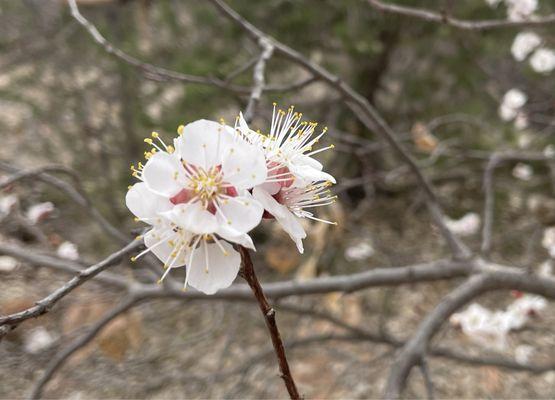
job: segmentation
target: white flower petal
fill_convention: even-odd
[[[127,193],[125,199],[128,209],[137,217],[141,219],[150,219],[157,218],[160,212],[164,212],[169,210],[174,206],[167,198],[157,194],[148,189],[147,185],[143,182],[139,182],[132,186]]]
[[[208,244],[202,240],[200,245],[194,252],[191,263],[187,271],[188,277],[188,283],[193,287],[206,294],[213,294],[219,290],[230,286],[236,277],[239,271],[241,260],[239,253],[228,243],[224,242],[220,242],[225,252],[215,243]]]
[[[258,187],[253,189],[253,195],[263,206],[267,211],[273,215],[281,226],[289,235],[296,244],[300,253],[304,253],[304,250],[301,239],[306,238],[306,233],[304,229],[296,216],[285,206],[276,201],[273,197]]]
[[[173,268],[184,266],[186,264],[188,252],[186,248],[182,246],[185,241],[183,237],[176,233],[172,233],[171,229],[163,228],[154,228],[145,234],[144,239],[145,246],[150,249],[153,254],[163,263],[169,265],[171,264]],[[169,244],[173,242],[173,246]],[[177,256],[176,260],[173,259]]]
[[[195,203],[189,203],[179,204],[173,207],[173,209],[162,214],[172,222],[178,226],[186,230],[196,234],[205,234],[214,233],[218,227],[217,217],[205,209],[199,201]]]
[[[148,160],[143,169],[142,176],[145,183],[150,190],[162,196],[171,197],[178,193],[186,183],[185,173],[180,161],[176,155],[163,152],[157,152]]]
[[[311,182],[318,181],[329,181],[336,184],[335,178],[331,175],[309,165],[295,165],[293,164],[289,166],[291,173],[303,181]]]
[[[292,162],[297,165],[307,165],[319,170],[323,170],[323,165],[317,160],[309,156],[302,154],[298,154],[293,158]]]
[[[259,147],[245,143],[241,140],[237,140],[225,148],[223,156],[222,169],[226,181],[233,185],[237,189],[249,189],[257,185],[262,183],[266,180],[267,174],[266,160],[263,152]]]
[[[231,134],[220,124],[216,122],[202,119],[188,124],[183,128],[183,133],[175,142],[177,151],[182,159],[186,162],[205,169],[221,164],[221,154],[223,149],[231,142],[232,138]]]
[[[219,207],[221,211],[217,213],[219,222],[223,225],[226,224],[231,228],[241,233],[247,233],[260,223],[264,209],[262,205],[251,196],[246,193],[244,195],[226,199],[225,203],[223,202],[219,202]]]
[[[226,240],[231,242],[236,243],[242,246],[257,251],[251,238],[248,234],[239,232],[230,227],[226,225],[220,225],[216,233],[221,237]]]

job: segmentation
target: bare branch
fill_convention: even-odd
[[[123,248],[109,256],[100,262],[89,267],[81,271],[73,278],[66,283],[61,287],[46,297],[36,302],[36,305],[23,311],[9,315],[0,317],[0,326],[5,325],[15,326],[24,321],[31,318],[35,318],[50,311],[51,308],[60,300],[81,285],[111,266],[115,265],[121,261],[122,257],[133,251],[143,244],[138,241],[133,241]]]
[[[244,117],[247,122],[251,121],[256,111],[256,107],[261,97],[262,93],[265,88],[265,80],[264,73],[265,75],[266,64],[271,57],[274,49],[272,44],[263,38],[259,40],[259,44],[262,49],[262,52],[258,60],[255,65],[253,75],[253,87],[245,110]]]
[[[458,19],[450,16],[445,12],[439,13],[428,9],[404,6],[393,4],[387,4],[381,1],[375,0],[367,0],[369,5],[380,11],[423,20],[429,22],[438,23],[465,30],[483,30],[499,28],[517,28],[550,24],[555,23],[555,14],[551,14],[544,17],[540,17],[534,16],[529,19],[521,21],[503,20],[485,20],[475,21]]]
[[[301,396],[299,394],[286,357],[285,350],[275,319],[275,311],[270,305],[259,282],[248,250],[241,245],[239,249],[242,261],[242,277],[246,280],[252,291],[261,311],[264,316],[266,324],[270,334],[272,342],[278,361],[281,377],[284,381],[288,392],[291,399],[300,400]]]

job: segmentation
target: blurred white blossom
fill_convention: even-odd
[[[545,228],[542,240],[542,245],[548,252],[550,256],[550,257],[555,258],[555,227]]]
[[[64,241],[58,248],[57,251],[57,255],[62,258],[73,260],[77,260],[79,258],[79,254],[77,246],[75,244],[68,241]]]
[[[349,261],[355,261],[364,260],[372,256],[375,251],[371,244],[366,241],[350,246],[346,249],[344,254],[346,259]]]
[[[503,97],[502,102],[499,108],[499,114],[501,118],[506,121],[510,121],[517,117],[519,110],[523,107],[527,100],[526,94],[519,89],[513,88],[506,92]]]
[[[521,130],[526,129],[529,125],[528,117],[525,113],[521,112],[518,112],[514,122],[514,125],[516,129]],[[527,137],[531,139],[530,135]],[[523,146],[521,147],[527,147],[525,146],[527,145]]]
[[[44,203],[39,203],[32,206],[27,210],[26,216],[29,221],[33,224],[35,224],[41,221],[53,212],[55,208],[53,203],[49,202],[42,202]]]
[[[528,181],[532,178],[533,174],[533,170],[531,166],[527,164],[522,163],[518,163],[513,169],[512,171],[512,175],[516,178],[521,180]]]
[[[530,18],[536,10],[538,6],[538,0],[505,0],[507,8],[507,15],[509,20],[514,21],[520,21],[525,20]]]
[[[501,0],[485,0],[487,4],[491,7],[495,7],[500,3],[503,1]]]
[[[549,73],[555,69],[555,51],[551,49],[541,48],[536,50],[533,54],[530,59],[530,64],[533,70],[539,73]]]
[[[511,52],[514,58],[518,61],[522,61],[534,50],[541,44],[541,39],[536,33],[527,31],[525,32],[521,32],[516,36],[514,40],[511,48]]]
[[[17,196],[14,194],[4,196],[0,197],[0,217],[2,217],[9,214],[15,205],[17,204],[18,200]]]
[[[45,350],[53,345],[56,340],[55,336],[51,334],[48,330],[41,326],[30,331],[25,335],[23,343],[24,350],[28,353],[33,354],[37,354]]]
[[[547,260],[540,264],[540,265],[538,269],[538,274],[543,277],[552,277],[553,275],[553,261],[551,260]]]
[[[14,270],[17,266],[18,265],[18,261],[14,258],[9,256],[0,256],[0,272],[10,272]]]
[[[453,220],[447,217],[446,217],[444,222],[449,229],[454,233],[459,236],[465,237],[466,236],[470,236],[478,232],[481,222],[480,216],[476,213],[470,213],[466,214],[458,220]]]
[[[518,363],[523,364],[527,364],[535,351],[533,347],[529,345],[520,345],[515,348],[515,359]]]

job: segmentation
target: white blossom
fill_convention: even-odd
[[[545,298],[535,295],[525,295],[520,298],[516,299],[513,303],[508,306],[506,311],[513,319],[513,321],[523,321],[520,324],[515,322],[511,325],[511,329],[518,329],[524,326],[530,315],[539,315],[547,306],[547,302]]]
[[[349,261],[355,261],[364,260],[372,256],[375,251],[371,244],[366,241],[364,241],[348,247],[345,251],[345,258]]]
[[[4,196],[0,197],[0,217],[6,216],[7,215],[12,211],[13,207],[17,204],[18,200],[17,196],[14,194]]]
[[[277,108],[274,102],[272,121],[268,135],[250,129],[241,113],[236,121],[236,131],[250,143],[260,148],[264,152],[268,169],[268,175],[265,181],[253,189],[253,195],[263,206],[266,211],[274,218],[289,235],[296,244],[299,252],[304,253],[302,240],[307,235],[299,219],[305,218],[331,224],[335,223],[315,216],[312,209],[332,204],[336,198],[328,189],[336,180],[333,176],[323,171],[323,165],[311,156],[335,147],[332,145],[315,150],[313,148],[327,131],[326,127],[314,137],[315,128],[319,125],[315,122],[303,121],[302,114],[294,111],[294,107],[290,107],[287,112]]]
[[[464,312],[453,314],[450,319],[451,323],[460,327],[463,333],[473,341],[482,346],[491,346],[499,350],[504,349],[507,345],[507,336],[509,332],[509,328],[506,317],[500,312],[492,312],[488,309],[476,303],[469,306]]]
[[[536,10],[538,6],[538,0],[505,0],[507,8],[508,19],[512,21],[520,21],[530,19],[530,18]]]
[[[38,327],[26,333],[24,338],[23,343],[24,350],[28,353],[33,354],[37,354],[47,349],[53,345],[56,340],[56,337],[43,327]]]
[[[542,240],[542,245],[548,252],[551,258],[555,258],[555,227],[545,228]]]
[[[518,112],[514,121],[514,125],[516,129],[520,130],[524,130],[525,129],[529,126],[529,122],[528,117],[525,113],[521,112]],[[525,145],[521,147],[525,147],[528,145]]]
[[[54,204],[50,202],[44,202],[42,203],[36,204],[32,206],[28,209],[26,213],[26,217],[31,224],[36,224],[41,221],[49,215],[55,210]]]
[[[531,166],[527,164],[522,163],[518,163],[513,169],[512,171],[512,175],[516,178],[521,180],[528,181],[532,178],[533,174],[533,170]]]
[[[503,97],[502,102],[499,108],[499,114],[502,120],[507,121],[512,120],[518,116],[519,110],[523,107],[527,100],[527,95],[518,89],[514,88],[505,93]]]
[[[166,270],[161,279],[165,278],[170,269],[188,265],[184,289],[189,285],[207,294],[211,294],[230,285],[238,273],[240,265],[240,255],[227,241],[255,248],[247,233],[259,224],[264,210],[261,204],[246,190],[264,182],[267,176],[266,161],[263,153],[259,148],[244,141],[230,127],[207,120],[200,120],[179,128],[180,136],[174,140],[174,146],[167,146],[156,133],[144,140],[154,148],[146,154],[148,159],[145,165],[139,164],[138,169],[132,167],[134,176],[143,181],[132,186],[126,196],[126,204],[138,219],[154,226],[144,237],[147,250],[133,258],[135,259],[150,251],[163,261]]]
[[[536,50],[530,58],[530,64],[533,70],[539,73],[543,73],[545,74],[549,73],[555,69],[555,51],[551,49],[541,48]]]
[[[535,351],[533,347],[529,345],[520,345],[515,348],[515,359],[518,363],[523,364],[527,364],[530,360]]]
[[[9,256],[0,256],[0,272],[9,272],[14,271],[18,264],[18,261],[14,258]]]
[[[541,44],[542,40],[536,33],[527,31],[525,32],[521,32],[516,36],[514,40],[511,48],[511,52],[514,58],[518,61],[522,61],[534,50]]]
[[[59,257],[72,260],[76,260],[79,258],[79,254],[77,246],[73,243],[68,241],[66,241],[59,245],[56,252]]]
[[[485,0],[487,4],[491,7],[495,7],[504,0]]]
[[[470,236],[478,232],[481,224],[480,216],[476,213],[471,212],[466,214],[461,218],[457,220],[454,220],[446,217],[444,221],[446,225],[452,232],[461,237]]]

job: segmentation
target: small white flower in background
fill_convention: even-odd
[[[14,270],[18,266],[18,262],[15,258],[8,256],[0,256],[0,272],[10,272]]]
[[[366,241],[364,241],[357,244],[350,246],[346,249],[344,254],[347,261],[357,261],[364,260],[369,258],[373,255],[375,251],[371,244]]]
[[[488,309],[476,303],[469,306],[464,312],[453,314],[449,321],[456,326],[460,327],[463,333],[474,342],[482,346],[492,346],[500,351],[505,348],[507,344],[507,336],[509,329],[507,322],[502,313],[497,312],[493,313]]]
[[[57,251],[57,255],[62,258],[73,260],[77,260],[79,258],[79,254],[77,246],[75,244],[68,241],[64,241],[58,248]]]
[[[545,74],[549,73],[555,69],[555,51],[551,49],[541,48],[536,50],[530,58],[530,64],[533,70],[539,73],[543,73]]]
[[[23,343],[24,350],[28,353],[33,354],[37,354],[47,349],[53,345],[56,341],[56,337],[43,327],[38,327],[26,333],[24,338]]]
[[[131,259],[135,260],[150,251],[164,263],[165,270],[161,282],[173,268],[186,266],[184,289],[189,285],[207,294],[214,294],[217,290],[230,286],[239,272],[241,257],[232,244],[254,249],[254,245],[248,233],[258,225],[265,214],[277,221],[296,243],[299,251],[303,252],[302,241],[306,234],[300,222],[300,217],[330,223],[314,216],[310,209],[329,204],[336,199],[329,194],[328,188],[335,179],[323,171],[321,163],[310,157],[319,152],[311,150],[322,134],[312,139],[315,123],[301,123],[298,114],[280,112],[274,114],[269,135],[265,136],[250,130],[241,115],[237,120],[235,128],[208,120],[200,120],[178,128],[178,136],[171,146],[164,143],[156,132],[144,141],[154,147],[145,153],[146,163],[131,167],[134,176],[142,181],[130,187],[126,197],[127,206],[137,219],[153,226],[144,236],[146,250]]]
[[[531,166],[527,164],[522,163],[518,163],[513,169],[512,171],[512,175],[516,178],[521,180],[528,181],[532,178],[533,174],[533,170]]]
[[[521,112],[518,112],[516,117],[514,121],[514,125],[516,129],[521,130],[522,130],[526,129],[529,125],[528,117],[525,113]],[[529,143],[528,141],[528,144],[523,145],[522,147],[526,147]],[[531,140],[531,136],[527,136],[529,137],[527,138]],[[520,141],[519,144],[520,146]]]
[[[525,20],[530,19],[536,10],[538,6],[538,0],[505,0],[507,8],[508,19],[512,21],[521,21]]]
[[[8,215],[16,204],[17,204],[18,200],[17,196],[14,194],[4,196],[0,197],[0,217],[2,217]]]
[[[551,258],[555,258],[555,227],[545,228],[542,240],[542,245],[548,252]]]
[[[547,307],[547,303],[546,299],[540,296],[534,295],[525,295],[517,299],[511,304],[507,308],[507,313],[511,315],[515,316],[515,318],[522,317],[528,317],[534,315],[539,315]],[[522,327],[520,326],[512,326],[513,330]]]
[[[511,48],[511,52],[514,58],[518,61],[522,61],[534,50],[541,44],[542,40],[538,35],[533,32],[520,32],[515,38]]]
[[[55,209],[54,204],[50,202],[44,202],[42,203],[36,204],[32,206],[28,209],[26,213],[26,217],[31,224],[37,224],[43,220],[52,213]]]
[[[507,121],[512,120],[517,117],[519,111],[524,105],[527,101],[527,97],[525,93],[518,89],[514,88],[505,93],[503,97],[502,102],[499,108],[499,114],[502,120]]]
[[[453,220],[446,217],[444,221],[446,225],[452,232],[461,237],[470,236],[478,232],[481,224],[481,220],[480,216],[476,213],[471,212],[466,214],[458,220]]]
[[[491,7],[495,7],[504,0],[485,0],[487,4]]]
[[[548,145],[544,148],[543,153],[546,157],[554,157],[555,155],[555,145],[549,144],[551,145]]]
[[[546,260],[539,266],[538,271],[538,275],[539,275],[543,277],[553,277],[553,261],[551,260]]]
[[[535,351],[533,347],[529,345],[520,345],[515,348],[515,359],[518,363],[522,364],[526,364],[529,362]]]

